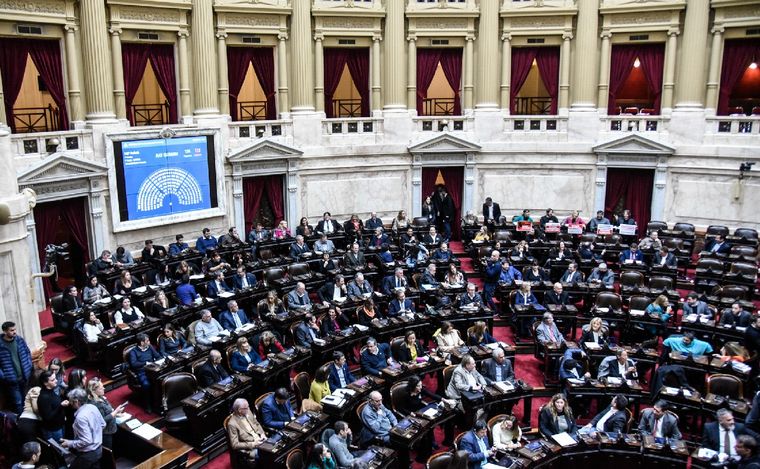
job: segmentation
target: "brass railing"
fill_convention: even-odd
[[[61,121],[60,110],[56,107],[49,105],[47,107],[27,108],[14,108],[13,113],[13,120],[12,127],[13,133],[25,133],[42,132],[59,131]]]
[[[332,101],[333,117],[336,118],[346,118],[361,117],[361,111],[362,99],[335,99]]]
[[[515,110],[514,115],[551,115],[551,109],[552,97],[515,97]]]
[[[243,121],[266,120],[267,116],[267,101],[243,101],[238,103],[238,120]]]
[[[145,126],[169,124],[169,105],[167,100],[163,103],[156,103],[134,104],[131,105],[131,124],[134,126]]]
[[[454,98],[427,98],[423,100],[423,115],[428,116],[450,116],[454,115],[454,108],[455,102]]]

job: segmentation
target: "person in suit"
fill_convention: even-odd
[[[749,353],[752,354],[760,353],[760,315],[757,315],[749,328],[748,326],[744,332],[743,343]]]
[[[289,292],[287,296],[288,302],[288,307],[291,309],[295,309],[302,308],[306,309],[311,307],[311,301],[310,299],[304,283],[299,281],[296,285],[296,288]]]
[[[320,338],[321,334],[315,316],[310,313],[306,313],[304,319],[295,329],[294,334],[295,343],[300,346],[310,348],[315,338]]]
[[[614,285],[615,278],[614,274],[608,267],[606,263],[602,263],[596,268],[594,268],[588,278],[588,282],[594,283],[598,282],[604,284],[605,287],[612,288]]]
[[[223,235],[218,239],[218,243],[219,247],[227,247],[238,246],[243,244],[243,242],[240,238],[238,233],[236,227],[230,227],[227,233]]]
[[[294,413],[290,403],[290,397],[286,388],[280,387],[271,395],[264,400],[261,406],[262,423],[267,428],[278,430],[284,428],[285,425],[294,419]]]
[[[171,243],[169,246],[169,250],[168,252],[170,256],[176,256],[189,249],[189,245],[184,242],[184,236],[181,234],[177,234],[175,237],[175,243]]]
[[[238,329],[249,323],[249,321],[245,311],[239,308],[237,301],[232,300],[227,303],[228,308],[227,311],[222,312],[220,316],[220,323],[225,330],[233,331]]]
[[[214,274],[215,278],[207,283],[207,293],[210,298],[217,298],[219,295],[219,293],[226,292],[232,292],[224,277],[224,273],[220,270]]]
[[[307,244],[306,244],[302,235],[297,235],[296,240],[290,247],[290,257],[293,261],[297,261],[301,258],[303,254],[310,252],[310,249]]]
[[[553,314],[549,312],[545,312],[543,315],[542,321],[536,329],[536,336],[538,341],[542,344],[552,344],[559,345],[565,342],[565,338],[560,332],[554,322]]]
[[[326,234],[322,233],[319,239],[314,243],[313,248],[316,254],[323,254],[325,253],[330,254],[335,253],[336,249],[334,243],[328,239]]]
[[[583,281],[583,276],[582,272],[578,271],[578,266],[575,262],[568,265],[568,269],[564,272],[560,280],[561,284],[575,284]]]
[[[431,263],[427,267],[420,278],[420,285],[430,285],[436,288],[440,287],[440,283],[436,278],[436,274],[437,268],[435,264]]]
[[[589,432],[592,436],[599,432],[611,432],[624,433],[628,419],[626,408],[628,404],[628,400],[624,395],[620,394],[614,397],[611,404],[605,409],[594,417],[583,429]]]
[[[403,312],[415,312],[415,307],[412,300],[406,299],[404,290],[399,290],[396,294],[396,298],[389,303],[388,312],[388,316],[391,317],[400,315]]]
[[[330,307],[326,316],[322,320],[320,325],[322,336],[328,336],[338,334],[345,328],[349,327],[350,321],[345,315],[341,313],[339,309],[335,307]]]
[[[699,295],[695,292],[690,292],[687,296],[685,301],[682,306],[683,312],[683,317],[694,314],[701,318],[713,319],[713,312],[704,301],[699,301]]]
[[[577,379],[581,380],[591,378],[590,372],[586,372],[583,365],[576,359],[569,356],[562,359],[559,368],[559,378],[563,383],[569,379]]]
[[[568,293],[563,291],[563,287],[562,283],[558,282],[553,285],[553,290],[548,292],[544,296],[544,303],[547,305],[566,305],[571,304]]]
[[[724,235],[718,234],[711,240],[705,245],[705,249],[701,253],[709,253],[723,255],[727,255],[731,248],[730,244],[726,240]]]
[[[188,274],[184,274],[181,280],[181,284],[177,288],[175,293],[180,304],[187,306],[191,304],[198,298],[200,298],[194,287],[190,282],[190,277]]]
[[[222,355],[218,350],[212,349],[207,361],[197,369],[195,373],[200,387],[208,387],[221,381],[230,376],[221,364],[222,360]]]
[[[752,314],[744,310],[738,302],[732,304],[730,309],[725,310],[722,312],[719,325],[723,326],[744,327],[749,327],[754,320]]]
[[[476,290],[476,285],[472,283],[468,283],[466,287],[466,294],[459,296],[459,307],[470,306],[483,307],[484,302],[480,294]]]
[[[629,248],[630,249],[625,250],[620,254],[619,259],[620,264],[641,263],[645,260],[642,252],[638,249],[638,245],[632,243]]]
[[[607,335],[603,328],[603,323],[602,319],[598,317],[594,317],[589,323],[588,328],[583,330],[580,341],[581,344],[590,343],[594,343],[599,345],[603,345],[607,343]]]
[[[371,230],[375,230],[378,228],[383,228],[384,225],[382,220],[378,217],[376,212],[371,212],[370,217],[366,221],[364,225],[366,229]]]
[[[544,230],[547,223],[559,223],[558,218],[554,214],[553,209],[547,208],[544,215],[539,219],[539,224],[542,231]]]
[[[475,421],[473,429],[464,434],[460,441],[459,447],[467,453],[468,468],[472,469],[484,466],[495,453],[495,449],[491,447],[488,438],[488,428],[486,422],[482,420]]]
[[[383,244],[388,244],[389,240],[388,236],[384,233],[382,227],[376,227],[370,239],[368,246],[379,249]]]
[[[433,245],[438,245],[442,242],[442,238],[437,232],[435,227],[431,226],[428,231],[428,233],[423,236],[422,241],[423,243]]]
[[[548,255],[547,264],[548,264],[552,261],[564,261],[572,259],[573,255],[571,250],[566,246],[564,241],[560,241],[557,247],[551,249]]]
[[[360,353],[360,362],[362,373],[380,377],[383,369],[393,363],[389,344],[384,343],[380,344],[373,337],[369,337],[366,342],[366,348]]]
[[[678,262],[676,257],[667,247],[663,247],[657,251],[653,257],[652,267],[658,267],[677,268],[677,264]]]
[[[622,216],[613,215],[616,226],[625,225],[636,225],[636,221],[632,216],[630,209],[624,209]]]
[[[341,231],[341,228],[339,223],[331,218],[330,212],[324,212],[323,219],[318,222],[316,229],[317,232],[329,235]]]
[[[383,405],[382,394],[378,391],[372,391],[369,396],[367,405],[365,405],[361,413],[360,418],[363,425],[359,438],[359,442],[363,445],[368,443],[374,439],[378,439],[385,443],[389,443],[390,439],[389,434],[391,429],[397,425],[398,421],[395,415]]]
[[[627,351],[623,349],[619,349],[614,356],[605,357],[599,365],[598,374],[598,379],[609,377],[631,379],[637,379],[637,371],[635,362],[631,359],[629,359]]]
[[[433,197],[433,205],[436,211],[436,220],[443,233],[443,240],[448,242],[451,237],[451,224],[456,216],[456,208],[452,198],[448,193],[446,186],[439,186],[438,191]]]
[[[68,285],[64,290],[61,301],[63,312],[78,310],[82,308],[84,304],[82,300],[78,297],[78,288],[74,285]]]
[[[236,290],[240,290],[248,288],[255,288],[257,285],[256,277],[252,274],[247,272],[244,266],[237,267],[236,274],[233,278],[233,285]]]
[[[716,412],[717,421],[705,424],[702,439],[702,446],[727,455],[734,458],[738,455],[735,448],[735,443],[740,435],[748,435],[756,439],[760,438],[760,435],[743,424],[735,422],[733,414],[729,409],[721,408]]]
[[[493,202],[491,197],[487,197],[483,205],[482,210],[483,215],[484,223],[488,225],[492,225],[498,223],[501,217],[501,212],[499,204]]]
[[[339,351],[333,351],[333,361],[328,368],[329,369],[328,382],[331,390],[346,388],[349,384],[355,381],[356,379],[349,370],[344,352]]]
[[[351,242],[355,242],[363,244],[362,237],[362,233],[364,228],[363,223],[356,214],[352,214],[349,220],[344,223],[344,230],[346,234],[347,239]]]
[[[333,282],[326,282],[318,291],[318,296],[323,305],[327,306],[333,302],[343,302],[348,296],[348,289],[343,275],[339,274],[335,276],[335,277]]]
[[[577,432],[577,426],[570,406],[564,394],[558,393],[551,398],[550,402],[543,406],[539,413],[539,429],[541,434],[547,439],[551,439],[551,436],[559,433],[566,432],[572,435]]]
[[[427,355],[427,350],[421,341],[417,341],[415,332],[412,330],[408,330],[405,334],[404,340],[398,350],[398,361],[404,363],[414,362],[418,359]]]
[[[167,252],[165,247],[160,245],[154,245],[152,240],[145,240],[143,249],[141,253],[141,257],[143,262],[149,262],[154,260],[158,260],[166,256]]]
[[[496,382],[513,381],[515,377],[512,365],[510,361],[506,359],[504,350],[500,348],[495,348],[492,353],[492,357],[484,361],[482,367],[483,375],[488,383]]]
[[[230,356],[230,366],[232,370],[241,373],[246,373],[257,364],[261,362],[262,360],[258,353],[252,351],[251,345],[246,337],[240,337],[236,343],[236,348]]]
[[[366,263],[364,255],[359,249],[359,243],[352,243],[350,251],[345,254],[343,259],[345,268],[357,270],[365,267]]]
[[[373,291],[372,287],[370,284],[364,277],[363,273],[357,272],[354,277],[354,280],[349,283],[347,287],[348,295],[353,298],[365,298],[372,295]]]
[[[403,268],[398,267],[394,270],[394,274],[385,277],[382,282],[381,289],[382,293],[389,296],[392,295],[393,291],[397,289],[406,289],[408,285],[408,282],[404,274]]]
[[[209,228],[204,228],[202,231],[202,236],[197,239],[196,242],[195,249],[201,253],[205,255],[207,249],[217,249],[218,243],[216,237],[212,236]]]
[[[262,223],[256,223],[255,228],[250,231],[247,237],[248,242],[252,244],[257,243],[268,240],[271,236],[271,232],[263,227]]]
[[[445,262],[450,262],[455,260],[455,256],[449,249],[448,243],[444,242],[439,244],[439,248],[434,251],[431,257],[431,259],[438,261]]]
[[[250,409],[250,405],[246,399],[238,398],[233,402],[232,409],[232,414],[228,421],[227,430],[230,442],[230,450],[236,452],[239,457],[245,462],[245,467],[255,467],[258,456],[258,446],[266,440],[267,436],[264,430]]]
[[[668,402],[663,400],[658,400],[652,408],[646,409],[642,412],[638,428],[640,434],[645,435],[651,435],[657,438],[667,438],[680,440],[682,435],[678,427],[678,418],[673,414],[668,412],[669,406]]]
[[[448,386],[446,390],[446,394],[448,398],[456,400],[458,402],[460,410],[463,410],[461,402],[463,392],[481,392],[487,383],[486,379],[477,370],[474,358],[471,355],[467,354],[462,357],[460,364],[454,369]]]
[[[523,282],[520,287],[515,296],[514,304],[518,305],[539,304],[535,296],[531,291],[531,283]]]

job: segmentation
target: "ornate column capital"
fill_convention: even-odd
[[[319,42],[323,41],[325,37],[323,31],[322,33],[321,31],[314,34],[314,40]]]
[[[608,29],[603,29],[600,35],[600,38],[609,40],[612,36],[612,32]]]
[[[725,27],[721,24],[715,24],[711,30],[711,33],[715,35],[716,34],[723,34],[725,31]]]
[[[680,29],[677,27],[679,26],[673,26],[668,29],[667,34],[670,37],[676,36],[680,35]]]
[[[416,42],[417,38],[418,37],[414,34],[411,34],[407,36],[407,41],[412,42]]]
[[[68,23],[64,26],[64,30],[69,33],[74,33],[79,30],[79,28],[76,24],[72,23]],[[121,29],[118,29],[119,34],[121,33]]]
[[[473,33],[468,33],[465,39],[468,42],[474,42],[475,40],[475,34]]]
[[[178,38],[183,39],[187,39],[189,36],[189,31],[187,30],[181,30],[177,32],[177,34]]]
[[[279,41],[284,41],[288,40],[289,36],[287,32],[282,32],[278,33],[277,37]]]
[[[228,36],[228,35],[225,30],[218,30],[216,34],[216,38],[226,40],[226,39]]]
[[[574,37],[572,31],[564,31],[562,35],[563,42],[564,41],[569,41],[573,39]]]
[[[383,38],[382,34],[378,33],[374,34],[373,33],[372,41],[375,42],[379,42],[383,40]]]
[[[501,37],[502,42],[508,42],[512,40],[512,34],[507,32],[506,32],[502,34]]]

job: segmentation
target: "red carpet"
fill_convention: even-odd
[[[46,309],[38,313],[39,318],[40,328],[42,330],[48,329],[53,327],[53,323],[52,316],[50,308]]]

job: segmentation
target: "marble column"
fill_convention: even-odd
[[[290,112],[288,96],[288,87],[287,46],[286,47],[288,36],[287,32],[282,32],[278,34],[278,45],[277,50],[278,68],[277,72],[278,82],[278,114]]]
[[[79,5],[80,13],[82,49],[82,56],[86,58],[83,64],[85,93],[88,110],[86,117],[88,121],[111,120],[115,119],[113,97],[113,82],[111,70],[111,59],[108,44],[105,4],[102,0],[80,0]]]
[[[678,70],[676,97],[676,108],[700,108],[704,106],[705,100],[705,84],[706,80],[708,36],[710,9],[710,0],[689,0],[684,17],[683,46],[680,55],[680,60]]]
[[[292,111],[314,111],[315,107],[314,88],[314,56],[312,42],[311,11],[311,1],[297,1],[292,3],[291,28],[291,52],[294,83],[292,94]]]
[[[474,67],[474,35],[467,35],[464,53],[465,73],[463,91],[464,93],[463,114],[465,110],[471,110],[473,107]]]
[[[324,36],[321,32],[314,36],[315,45],[314,60],[314,75],[315,81],[314,94],[316,107],[316,111],[320,112],[324,112],[325,107],[324,86],[324,59],[323,42]]]
[[[218,103],[220,114],[225,115],[230,115],[229,100],[228,66],[226,40],[227,34],[224,30],[220,29],[216,33],[217,43],[218,67]]]
[[[508,111],[511,109],[510,97],[511,77],[511,34],[507,33],[503,33],[501,37],[502,41],[502,52],[501,83],[500,90],[501,94],[500,98],[501,108]]]
[[[677,54],[677,37],[679,33],[678,27],[669,29],[668,34],[668,39],[666,44],[665,53],[663,79],[663,86],[661,102],[661,109],[671,109],[673,106],[673,97],[675,74],[675,65]]]
[[[73,24],[64,25],[65,35],[64,39],[65,45],[66,68],[68,81],[68,98],[70,114],[70,121],[75,122],[80,121],[84,121],[84,115],[81,102],[81,85],[79,75],[79,57],[77,52],[76,33],[78,27]]]
[[[184,122],[192,120],[192,112],[189,79],[190,75],[189,68],[189,60],[187,46],[187,39],[189,34],[186,30],[182,30],[177,33],[178,37],[179,75],[180,111]]]
[[[370,110],[382,110],[381,95],[381,83],[380,79],[381,74],[380,70],[381,66],[381,55],[380,50],[382,38],[380,35],[374,35],[373,38],[371,61],[370,69],[371,69],[371,97]]]
[[[578,12],[577,21],[573,70],[573,87],[572,108],[592,110],[596,107],[595,96],[597,81],[597,70],[596,65],[599,60],[597,56],[599,4],[599,0],[577,0],[577,6]]]
[[[194,105],[194,114],[198,116],[217,115],[219,111],[217,94],[218,90],[217,78],[213,64],[217,63],[214,40],[213,3],[207,0],[192,0],[191,24],[193,53],[193,87],[195,100]]]
[[[404,109],[408,107],[405,101],[406,73],[406,63],[404,55],[405,13],[405,0],[386,0],[386,13],[385,22],[383,68],[384,74],[383,87],[384,109]]]
[[[605,115],[607,111],[609,100],[609,83],[611,60],[611,39],[612,33],[608,30],[605,29],[601,34],[601,45],[600,62],[598,88],[598,95],[597,99],[598,107]]]
[[[571,49],[571,42],[573,35],[571,31],[565,31],[562,36],[563,42],[562,42],[560,62],[560,76],[558,102],[558,109],[567,109],[569,105],[570,73]]]
[[[120,37],[122,33],[122,29],[116,25],[112,25],[109,31],[111,35],[112,66],[114,81],[114,88],[113,92],[116,117],[121,120],[127,120],[125,96],[125,88],[123,68],[123,63],[121,41]]]
[[[416,84],[416,71],[417,67],[416,48],[416,36],[412,35],[407,37],[408,45],[407,89],[407,105],[408,109],[413,110],[417,113]]]
[[[705,107],[711,110],[713,115],[716,113],[719,96],[719,86],[723,49],[723,34],[725,30],[724,26],[719,24],[715,24],[711,31],[712,35],[712,43],[707,84],[707,91]]]
[[[478,36],[478,60],[477,101],[476,108],[498,108],[497,97],[499,70],[497,58],[499,50],[498,40],[499,12],[499,0],[481,0]]]

